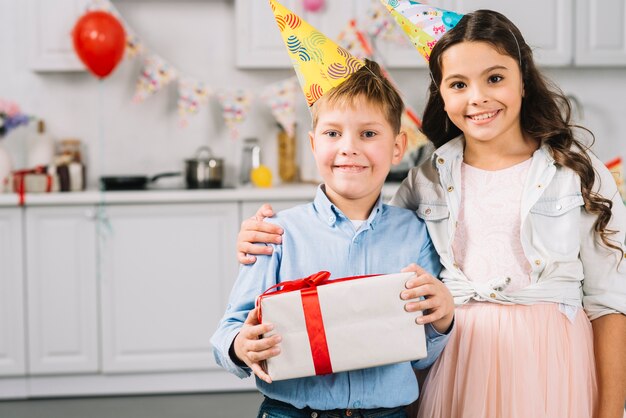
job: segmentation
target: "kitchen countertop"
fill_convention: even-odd
[[[247,201],[310,200],[314,198],[317,186],[312,184],[291,184],[289,185],[280,185],[265,189],[251,187],[191,190],[183,189],[155,189],[132,191],[111,191],[101,192],[97,190],[89,190],[81,192],[46,193],[26,193],[25,198],[25,206],[54,206],[77,205],[89,205],[103,202],[107,204],[140,204],[163,203],[195,203],[218,202]],[[15,207],[19,205],[18,195],[14,193],[0,193],[0,207]],[[390,198],[397,189],[400,183],[385,183],[383,190],[383,195]]]

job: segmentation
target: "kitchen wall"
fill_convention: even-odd
[[[99,81],[86,72],[35,73],[29,70],[25,40],[30,26],[21,0],[0,0],[0,96],[18,101],[25,110],[46,120],[52,134],[57,138],[76,137],[85,142],[90,183],[94,187],[99,174],[147,174],[182,169],[183,159],[191,157],[198,146],[209,145],[217,156],[224,158],[227,164],[226,183],[236,185],[242,138],[253,136],[261,138],[265,162],[276,172],[276,129],[268,107],[259,102],[255,103],[248,119],[240,128],[240,140],[231,139],[221,117],[218,104],[214,99],[184,128],[179,127],[176,109],[176,92],[173,85],[141,104],[130,102],[140,67],[139,60],[125,60],[105,81]],[[245,88],[259,92],[265,85],[292,76],[292,70],[237,70],[235,62],[235,49],[234,1],[228,0],[165,1],[160,0],[117,0],[114,4],[151,50],[173,63],[176,67],[214,87]],[[596,134],[595,152],[605,161],[617,156],[626,157],[626,68],[559,68],[547,70],[547,74],[568,94],[576,96],[582,105],[581,122]],[[407,101],[419,111],[423,109],[428,78],[426,70],[391,70],[392,74],[405,94]],[[307,129],[310,122],[304,100],[299,101],[299,123],[300,161],[304,178],[311,179],[316,177],[314,165],[308,151]],[[19,166],[24,164],[28,129],[13,132],[6,142]]]

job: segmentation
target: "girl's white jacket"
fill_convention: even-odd
[[[463,158],[464,140],[461,135],[438,148],[430,160],[411,170],[393,198],[391,204],[415,210],[426,223],[432,240],[440,256],[443,267],[441,277],[449,288],[457,305],[473,300],[502,303],[529,304],[540,302],[554,302],[576,307],[583,307],[591,320],[610,313],[620,312],[626,314],[626,261],[619,253],[603,246],[592,228],[596,217],[584,209],[579,176],[570,169],[555,165],[549,147],[544,145],[533,154],[521,201],[521,241],[526,257],[532,268],[530,286],[513,292],[506,292],[506,278],[493,278],[487,283],[472,283],[455,264],[452,249],[452,239],[455,233],[461,200],[461,166]],[[610,172],[594,155],[589,153],[597,176],[592,190],[613,201],[612,217],[606,229],[616,231],[610,239],[626,250],[626,209]]]

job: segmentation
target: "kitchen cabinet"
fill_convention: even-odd
[[[84,13],[89,0],[25,0],[27,22],[26,39],[26,49],[29,55],[29,67],[35,71],[82,71],[86,69],[75,53],[72,43],[71,32],[77,19]]]
[[[626,0],[576,0],[576,47],[575,64],[579,66],[621,66],[626,65]]]
[[[209,340],[224,311],[233,278],[238,274],[235,253],[235,241],[239,226],[239,208],[236,202],[218,203],[143,205],[116,205],[107,207],[106,214],[111,228],[103,240],[102,317],[103,373],[147,372],[178,370],[205,370],[216,369]]]
[[[431,0],[431,5],[464,13],[479,9],[491,9],[503,13],[519,27],[529,45],[533,48],[537,64],[544,66],[594,65],[611,66],[626,65],[626,0],[530,0],[523,2],[503,2],[499,0]],[[270,10],[265,3],[252,0],[236,0],[236,13],[237,27],[242,29],[237,33],[238,66],[242,68],[291,68],[291,64],[284,50],[284,45],[277,30],[267,30],[276,26]],[[371,2],[359,0],[340,1],[341,10],[328,10],[324,13],[301,16],[333,39],[352,17],[363,23]],[[409,42],[403,45],[380,38],[374,41],[380,62],[388,68],[426,68],[426,63]],[[299,13],[298,5],[285,2],[286,6]],[[317,21],[323,18],[324,24]]]
[[[99,367],[97,295],[95,214],[94,206],[73,206],[35,207],[26,209],[26,276],[28,300],[28,373],[34,375],[97,372]]]
[[[23,212],[20,208],[0,208],[0,376],[24,375],[26,371],[25,360],[24,288],[23,265],[23,240],[22,236]]]
[[[273,14],[267,1],[251,0],[235,0],[235,15],[237,63],[238,68],[292,68],[291,62],[287,53]],[[293,11],[327,36],[334,38],[344,29],[350,20],[356,16],[357,6],[356,0],[327,1],[323,11],[313,13],[305,11],[300,0],[282,0],[281,4]]]

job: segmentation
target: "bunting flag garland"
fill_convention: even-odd
[[[358,30],[355,19],[349,21],[345,28],[339,33],[337,40],[339,44],[357,58],[361,59],[370,58],[373,56],[373,49],[362,32]]]
[[[178,105],[179,121],[181,126],[186,126],[188,122],[187,116],[197,114],[199,107],[207,104],[209,97],[211,93],[208,87],[203,82],[188,78],[180,78],[178,85]]]
[[[268,86],[262,93],[261,98],[270,106],[272,114],[281,127],[292,138],[295,134],[296,118],[295,105],[297,96],[298,82],[297,78],[294,77]]]
[[[232,139],[237,139],[239,134],[238,129],[238,125],[245,120],[251,104],[253,95],[252,93],[246,90],[238,90],[234,91],[220,91],[217,96],[223,110],[222,114],[225,122],[230,130]]]
[[[136,86],[135,94],[133,98],[133,102],[142,102],[148,97],[157,92],[162,88],[177,78],[177,71],[160,57],[156,55],[150,55],[145,58],[143,68]]]
[[[127,23],[110,0],[92,0],[85,6],[85,11],[106,11],[116,17],[124,27],[126,34],[125,58],[142,58],[143,65],[137,80],[133,100],[137,103],[141,103],[173,82],[177,80],[179,123],[181,127],[187,126],[191,117],[199,113],[200,109],[208,104],[209,100],[215,96],[222,108],[222,113],[225,124],[231,132],[231,137],[236,138],[238,134],[238,126],[246,119],[254,94],[248,91],[223,91],[218,95],[214,94],[215,90],[207,83],[198,80],[183,73],[157,54],[153,53]],[[338,39],[339,50],[351,55],[357,60],[375,56],[370,40],[380,37],[406,43],[404,35],[399,30],[379,0],[372,0],[367,14],[366,31],[361,31],[354,20],[350,21]],[[272,114],[281,127],[290,135],[294,135],[296,121],[295,106],[298,99],[296,92],[296,79],[292,77],[265,88],[261,92],[261,98],[271,109]],[[310,44],[311,58],[316,59],[315,51],[327,47]],[[301,75],[299,81],[305,81]],[[300,53],[306,51],[301,48]]]
[[[400,45],[406,45],[407,43],[406,36],[402,34],[398,27],[389,16],[386,8],[378,1],[374,1],[366,13],[363,27],[367,29],[367,34],[373,39],[380,39]]]

